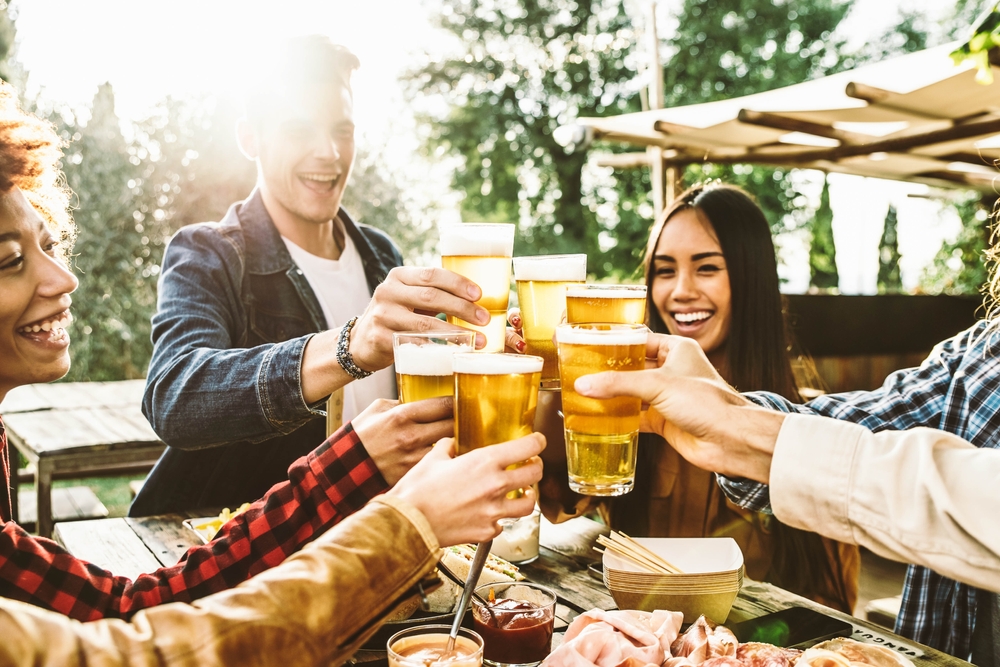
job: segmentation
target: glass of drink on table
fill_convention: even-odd
[[[453,356],[453,368],[455,375],[455,423],[456,453],[460,455],[479,448],[502,443],[526,436],[533,432],[543,360],[536,356],[512,354],[470,354],[457,354]],[[519,498],[521,491],[513,491],[508,496]]]
[[[535,667],[550,654],[554,626],[556,595],[549,589],[533,583],[513,582],[488,584],[478,587],[476,592],[486,605],[474,597],[473,602],[474,629],[484,640],[484,663],[496,667]]]
[[[647,287],[643,285],[584,285],[567,288],[566,310],[568,323],[588,323],[597,322],[627,324],[641,324],[645,323],[646,297]]]
[[[594,496],[616,496],[629,492],[634,484],[641,402],[638,398],[626,397],[595,399],[581,396],[575,391],[574,382],[581,376],[607,371],[631,371],[644,369],[648,330],[642,324],[563,324],[556,330],[562,390],[562,401],[570,489],[579,493]]]
[[[527,353],[540,356],[545,360],[542,373],[542,388],[558,388],[558,365],[553,333],[566,312],[566,288],[583,285],[586,280],[586,268],[587,256],[583,254],[551,255],[513,258],[513,264]]]
[[[446,652],[451,627],[447,625],[427,625],[412,628],[396,633],[387,642],[388,661],[389,667],[482,667],[484,640],[476,633],[465,628],[460,628],[453,652]]]
[[[430,398],[454,395],[454,383],[452,367],[452,356],[457,353],[470,353],[475,351],[475,332],[400,332],[393,334],[394,360],[400,403],[408,403]]]
[[[505,346],[506,316],[509,301],[512,257],[515,228],[513,224],[463,223],[444,226],[441,232],[440,248],[443,268],[459,274],[476,283],[482,290],[481,299],[476,303],[490,313],[490,322],[484,327],[449,316],[449,323],[480,331],[487,337],[486,346],[479,351],[488,353],[503,352]]]

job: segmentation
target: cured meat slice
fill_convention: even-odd
[[[905,656],[897,652],[882,646],[864,643],[848,638],[837,638],[818,644],[810,650],[822,650],[833,651],[851,663],[859,663],[873,667],[914,667],[913,663]]]
[[[722,626],[716,626],[701,616],[670,647],[672,655],[676,658],[684,658],[688,661],[684,664],[670,664],[665,667],[695,667],[715,658],[735,658],[739,642],[730,630]]]
[[[719,656],[708,659],[701,664],[701,667],[746,667],[745,663],[741,661],[735,656]]]
[[[755,642],[748,642],[739,645],[735,656],[747,667],[788,667],[794,663],[802,653],[802,651],[778,647],[770,644]]]

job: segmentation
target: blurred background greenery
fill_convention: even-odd
[[[459,50],[427,55],[402,76],[409,103],[417,110],[422,146],[428,157],[456,160],[452,186],[461,196],[462,218],[520,222],[516,253],[586,252],[594,279],[635,279],[652,219],[649,173],[641,169],[597,173],[587,168],[587,153],[569,153],[552,138],[554,129],[578,116],[612,115],[646,108],[643,44],[644,19],[624,0],[440,0],[434,13],[436,29],[461,43]],[[37,98],[26,104],[54,122],[67,143],[63,166],[75,199],[79,235],[74,263],[81,285],[74,297],[73,367],[67,380],[107,380],[144,377],[151,351],[150,328],[162,250],[172,234],[184,224],[221,218],[230,204],[245,197],[255,183],[254,165],[239,154],[232,132],[239,109],[216,98],[164,99],[148,117],[135,121],[116,116],[114,89],[103,84],[87,109],[71,109]],[[944,26],[927,26],[920,14],[903,12],[889,31],[850,49],[837,29],[852,8],[853,0],[682,0],[667,39],[663,40],[665,106],[689,104],[745,95],[803,81],[965,36],[982,6],[973,0],[957,0]],[[758,198],[777,234],[794,230],[809,236],[811,284],[817,289],[836,290],[838,277],[827,186],[816,206],[802,191],[794,171],[744,165],[687,167],[684,184],[717,177],[744,186]],[[411,261],[431,254],[434,230],[426,217],[414,215],[409,188],[385,161],[380,146],[362,142],[344,205],[360,220],[392,234]],[[989,235],[987,219],[996,197],[958,192],[946,202],[962,216],[963,232],[943,245],[921,281],[920,290],[932,293],[976,293],[985,278],[982,259]],[[16,12],[0,2],[0,76],[20,86],[28,77],[15,52]],[[880,251],[879,291],[900,291],[895,210],[888,210]]]

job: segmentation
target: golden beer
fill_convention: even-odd
[[[627,285],[586,285],[567,289],[567,323],[592,323],[597,322],[627,324],[641,324],[645,323],[646,297],[646,287]]]
[[[586,279],[586,254],[514,257],[514,270],[527,353],[540,356],[545,360],[542,375],[543,386],[557,389],[559,380],[557,353],[553,340],[556,326],[561,322],[566,310],[566,292],[568,287],[582,285]]]
[[[453,367],[455,375],[455,410],[456,454],[462,454],[483,447],[502,443],[528,435],[533,432],[543,360],[539,357],[513,354],[458,354],[453,357]]]
[[[400,403],[408,403],[435,397],[452,396],[454,391],[454,382],[452,368],[452,356],[457,353],[470,353],[474,351],[474,332],[404,333],[393,334],[394,350],[394,359]]]
[[[480,326],[449,316],[449,323],[482,332],[487,338],[486,346],[480,352],[502,352],[505,346],[506,318],[510,292],[511,264],[515,226],[510,224],[466,223],[446,226],[442,231],[440,247],[443,267],[465,277],[479,285],[482,291],[482,298],[475,303],[490,313],[490,324]]]
[[[557,327],[558,354],[563,395],[562,400],[570,488],[578,493],[597,496],[615,496],[629,492],[634,484],[641,399],[630,397],[596,399],[582,396],[575,391],[574,382],[581,376],[607,371],[643,370],[648,329],[641,325],[597,324],[568,324]]]

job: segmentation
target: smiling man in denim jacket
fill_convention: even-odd
[[[443,269],[403,268],[401,255],[391,240],[378,230],[355,223],[340,205],[354,159],[353,97],[349,78],[359,62],[353,54],[323,37],[313,36],[286,41],[247,96],[247,114],[237,126],[241,150],[258,165],[258,184],[247,200],[233,205],[221,222],[187,226],[171,240],[163,260],[157,312],[152,321],[153,350],[142,410],[167,447],[129,512],[135,516],[239,504],[262,495],[283,477],[290,463],[324,441],[327,398],[345,423],[375,400],[395,397],[391,332],[455,328],[433,317],[442,311],[472,322],[487,322],[489,314],[474,304],[481,294],[476,284]],[[451,434],[451,408],[421,411],[420,424],[401,422],[367,453],[390,484],[422,457],[437,438]],[[438,429],[415,428],[436,422]]]

